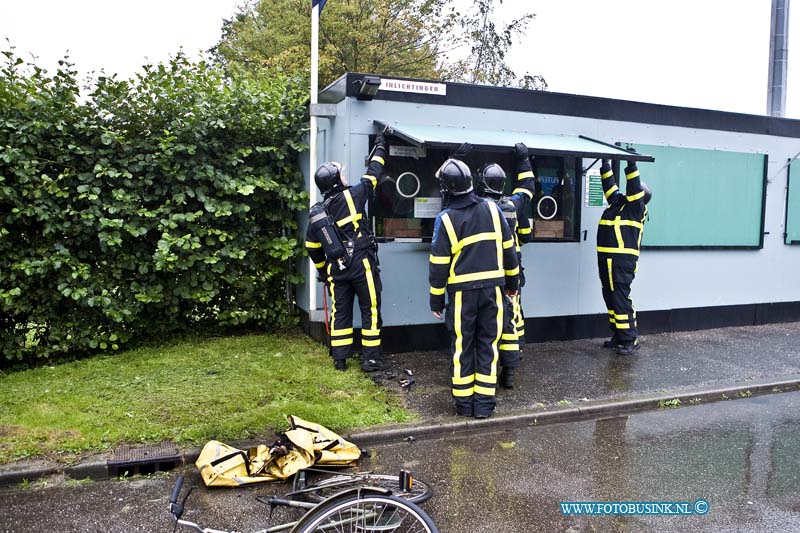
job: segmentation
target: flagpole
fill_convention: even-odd
[[[318,46],[320,2],[312,2],[311,21],[311,79],[310,86],[311,90],[310,101],[312,107],[318,103],[318,67],[319,57]],[[317,117],[310,112],[309,151],[309,208],[317,202],[317,191],[313,177],[318,165],[317,158]],[[309,256],[308,267],[309,309],[309,320],[313,319],[312,315],[317,309],[317,294],[316,269],[311,258]]]

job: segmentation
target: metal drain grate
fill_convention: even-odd
[[[116,449],[107,464],[110,477],[151,474],[160,471],[169,471],[180,465],[182,461],[182,457],[173,442],[164,441],[154,445],[123,445]]]

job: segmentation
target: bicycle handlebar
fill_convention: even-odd
[[[177,478],[170,497],[169,503],[174,504],[176,503],[180,494],[184,480],[184,476],[180,474]]]

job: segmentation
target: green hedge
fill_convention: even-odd
[[[295,213],[307,206],[303,179],[296,162],[306,122],[306,88],[292,79],[228,79],[220,69],[205,63],[191,63],[180,55],[167,64],[146,67],[132,81],[100,76],[82,91],[71,65],[63,61],[54,76],[6,51],[0,75],[0,347],[7,361],[29,361],[66,354],[119,349],[124,343],[199,329],[212,330],[245,325],[273,329],[292,320],[287,310],[286,284],[299,282],[291,267],[303,248],[296,238]]]

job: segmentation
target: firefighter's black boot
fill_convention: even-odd
[[[504,367],[500,373],[499,378],[499,383],[502,388],[507,389],[514,389],[514,369],[509,369]]]
[[[374,359],[362,359],[361,364],[362,371],[370,373],[373,372],[389,370],[391,368],[391,364],[385,357],[381,356]]]
[[[344,359],[334,359],[334,368],[339,371],[346,371],[347,366],[346,364],[346,360]]]
[[[619,348],[622,344],[617,338],[615,334],[610,339],[603,342],[603,348],[611,349],[615,349]]]
[[[640,348],[640,344],[637,338],[632,341],[626,342],[617,347],[616,353],[619,355],[631,355],[635,353]]]

